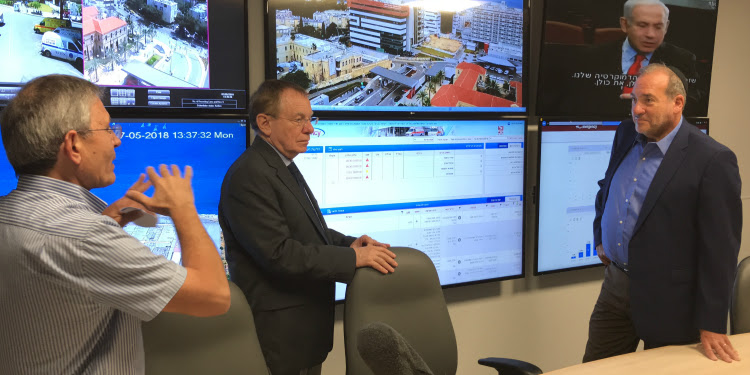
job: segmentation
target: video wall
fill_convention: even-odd
[[[307,89],[314,109],[329,111],[450,112],[490,112],[523,114],[526,110],[524,94],[526,78],[524,72],[526,49],[526,12],[523,0],[497,0],[448,3],[410,0],[267,0],[266,77],[292,81]]]
[[[92,0],[60,1],[63,7],[47,2],[17,2],[4,12],[4,24],[1,29],[0,51],[4,50],[3,67],[0,71],[0,106],[5,105],[26,82],[36,77],[51,74],[66,74],[84,78],[104,88],[104,104],[109,107],[160,113],[181,110],[241,111],[247,104],[247,31],[244,0],[181,1],[157,0],[96,1]]]
[[[307,89],[313,109],[323,118],[315,127],[307,151],[295,158],[330,227],[352,236],[366,234],[395,246],[410,246],[426,252],[435,263],[442,285],[456,285],[524,276],[525,200],[528,75],[529,4],[521,0],[475,1],[436,6],[427,1],[395,0],[266,0],[266,77],[291,81]],[[0,70],[0,107],[13,97],[23,83],[40,75],[62,73],[85,78],[103,87],[103,101],[123,129],[122,144],[117,150],[116,184],[93,192],[109,203],[120,197],[146,166],[162,163],[194,166],[193,184],[199,213],[218,249],[223,252],[223,239],[216,219],[220,186],[227,168],[247,147],[248,66],[246,4],[239,0],[182,1],[138,0],[106,2],[65,2],[62,9],[34,8],[23,3],[4,12],[5,25],[0,24],[0,51],[10,51]],[[592,236],[593,205],[599,179],[603,178],[615,129],[629,114],[630,103],[626,92],[636,78],[623,55],[646,54],[640,65],[660,61],[676,66],[688,77],[687,114],[706,116],[707,110],[718,2],[705,0],[687,2],[665,0],[656,17],[637,11],[625,17],[624,0],[546,0],[544,4],[544,23],[535,112],[549,120],[540,125],[535,274],[600,265]],[[156,228],[129,226],[125,229],[158,253],[179,263],[180,249],[169,217],[160,217]],[[3,151],[0,157],[0,197],[15,187],[17,181]],[[344,298],[343,285],[338,285],[336,299]],[[633,28],[649,28],[638,34]],[[159,4],[175,4],[174,9]]]

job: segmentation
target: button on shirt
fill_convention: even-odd
[[[611,181],[608,195],[601,223],[603,245],[607,258],[627,268],[628,262],[628,246],[645,198],[651,183],[669,147],[680,128],[682,123],[682,118],[679,125],[658,142],[648,142],[643,134],[638,134],[634,143],[617,169]]]
[[[622,74],[626,74],[631,66],[635,61],[636,56],[638,53],[629,43],[626,37],[622,47],[622,58],[621,60]],[[645,58],[641,63],[641,68],[646,67],[649,63],[653,55],[653,52],[646,54],[644,54]]]
[[[21,175],[18,187],[0,200],[0,345],[0,374],[143,374],[145,370],[141,322],[155,317],[171,299],[184,282],[186,275],[185,269],[161,256],[153,254],[149,249],[127,233],[111,218],[100,214],[107,205],[87,190],[77,185],[43,176]]]

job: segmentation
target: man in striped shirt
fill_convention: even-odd
[[[0,121],[3,142],[9,160],[19,178],[18,187],[0,200],[0,362],[0,374],[142,374],[145,366],[140,322],[153,319],[161,310],[197,316],[221,315],[229,308],[229,289],[219,255],[201,223],[194,205],[191,185],[192,169],[186,166],[184,176],[177,166],[147,169],[148,182],[143,174],[124,196],[109,207],[88,190],[111,185],[115,180],[114,168],[115,148],[122,144],[117,131],[110,128],[110,118],[99,97],[99,89],[87,81],[69,76],[53,75],[31,80],[7,106]],[[150,252],[148,248],[122,230],[122,226],[136,219],[139,214],[121,214],[123,207],[143,208],[172,218],[181,244],[184,268]],[[143,193],[152,186],[154,190],[151,198]]]

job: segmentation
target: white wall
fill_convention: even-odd
[[[459,374],[497,374],[494,370],[478,365],[477,359],[490,356],[510,357],[529,361],[548,371],[580,363],[587,336],[588,319],[600,287],[602,270],[598,268],[536,277],[531,276],[531,267],[535,228],[534,207],[530,205],[527,209],[527,247],[526,268],[528,276],[524,279],[482,284],[444,290],[458,342]],[[748,106],[746,92],[750,87],[750,79],[744,67],[750,66],[750,23],[745,21],[750,11],[750,0],[721,0],[720,5],[709,110],[711,136],[731,148],[737,154],[742,178],[750,185],[750,150],[747,146],[750,135],[750,124],[745,124],[743,109]],[[263,0],[248,0],[250,33],[250,87],[253,91],[264,80]],[[342,305],[337,307],[334,348],[323,367],[323,375],[345,375],[345,359],[343,342]],[[537,133],[532,126],[527,143],[528,160],[527,185],[531,185],[535,174]],[[540,30],[540,0],[532,0],[532,30]],[[750,191],[746,186],[743,190],[744,217],[748,218],[748,198]],[[740,259],[750,255],[750,241],[744,241],[740,253]],[[537,55],[539,35],[531,35],[532,55]],[[743,229],[743,237],[748,238],[747,223]],[[537,71],[533,62],[529,72]],[[530,88],[535,86],[535,80],[532,76]]]

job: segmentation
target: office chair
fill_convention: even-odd
[[[142,326],[146,374],[168,375],[197,374],[220,374],[224,375],[243,374],[269,374],[257,337],[252,312],[241,290],[234,283],[230,282],[231,305],[227,313],[220,316],[205,318],[193,317],[180,314],[162,312],[150,322],[144,322]]]
[[[550,43],[569,44],[580,45],[584,44],[584,36],[583,27],[562,22],[546,20],[544,30],[545,34],[544,39],[545,43]]]
[[[750,256],[743,259],[738,265],[737,270],[730,310],[730,330],[731,334],[740,334],[750,332]]]
[[[416,249],[401,247],[390,248],[397,256],[396,260],[399,264],[394,273],[384,275],[372,268],[359,268],[347,288],[344,318],[344,332],[347,375],[375,375],[363,360],[357,348],[367,343],[358,344],[358,337],[361,331],[372,323],[381,322],[398,334],[389,333],[389,329],[380,329],[379,333],[395,343],[402,339],[407,343],[399,346],[406,348],[400,355],[408,357],[412,354],[417,354],[433,374],[450,375],[455,374],[457,369],[457,347],[455,335],[435,266],[427,255]],[[414,365],[408,374],[419,374],[426,373],[422,367]],[[513,369],[512,362],[507,362],[506,366]],[[401,336],[394,339],[388,335]],[[419,364],[416,358],[412,364]]]
[[[593,44],[601,44],[618,41],[623,41],[627,35],[619,28],[598,28],[594,30],[593,39]]]

